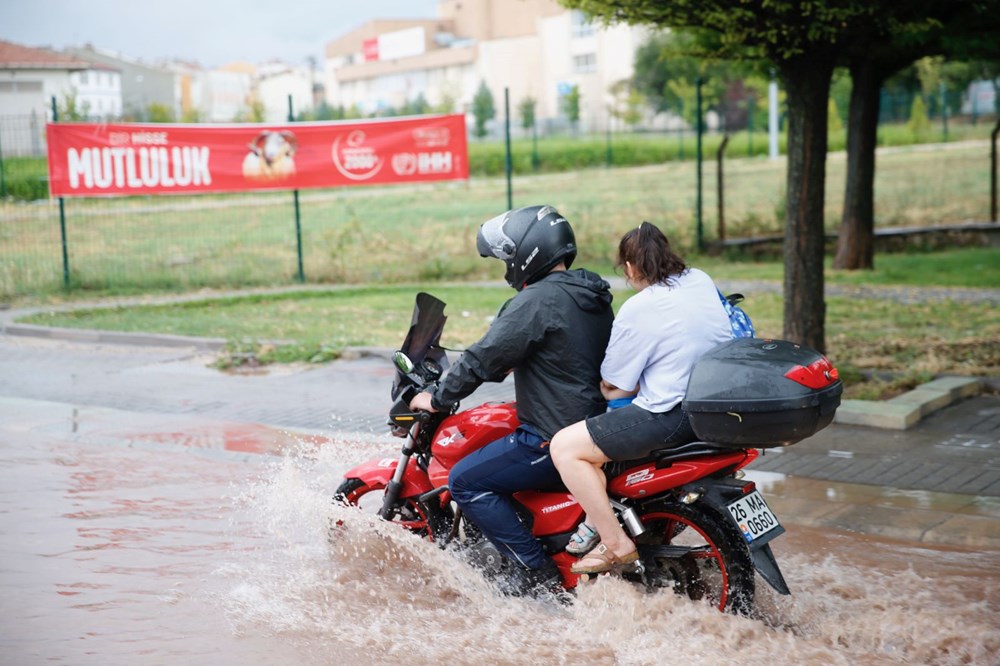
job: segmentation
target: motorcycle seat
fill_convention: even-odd
[[[655,450],[643,458],[624,461],[613,461],[604,465],[605,472],[609,478],[622,473],[627,469],[648,463],[655,462],[657,467],[666,467],[676,461],[701,456],[733,452],[733,448],[700,441],[696,441],[677,446]]]

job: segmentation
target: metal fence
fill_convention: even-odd
[[[221,195],[139,197],[17,201],[10,197],[12,187],[47,187],[45,159],[8,152],[8,143],[30,153],[45,127],[23,117],[14,122],[1,118],[5,198],[0,204],[0,300],[57,293],[65,289],[112,291],[116,293],[289,284],[298,281],[329,283],[374,283],[471,278],[498,278],[489,262],[478,261],[473,238],[479,223],[507,207],[507,184],[502,177],[477,176],[464,183],[300,191],[301,255],[292,192],[276,192]],[[619,154],[643,141],[685,145],[686,158],[635,168],[596,168],[537,175],[528,168],[513,178],[512,205],[546,202],[556,205],[574,222],[584,262],[611,262],[619,235],[642,219],[662,224],[679,247],[695,246],[695,173],[693,137],[613,134],[579,138]],[[989,207],[989,124],[952,124],[949,144],[888,149],[879,155],[876,189],[877,225],[937,224],[987,219]],[[766,135],[734,137],[727,149],[725,167],[726,232],[733,237],[780,233],[784,215],[784,160],[740,156],[766,149]],[[834,152],[827,161],[827,229],[836,231],[844,188],[844,154]],[[715,194],[717,167],[714,149],[706,148],[704,171],[705,228],[710,241],[718,216]],[[528,164],[533,142],[524,139],[514,144],[515,159]],[[758,148],[746,150],[755,139]]]

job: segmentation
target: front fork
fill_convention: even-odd
[[[383,504],[378,514],[382,519],[390,521],[394,518],[403,484],[402,480],[414,451],[412,442],[408,440],[407,444],[403,448],[395,470],[390,480],[387,484],[383,499]]]

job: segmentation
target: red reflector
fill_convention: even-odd
[[[821,358],[807,366],[795,366],[783,375],[787,378],[809,388],[816,389],[825,387],[835,382],[839,377],[837,370],[825,357]]]
[[[746,482],[746,484],[742,489],[742,494],[748,494],[756,490],[755,482],[751,482]]]

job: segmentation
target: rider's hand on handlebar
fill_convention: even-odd
[[[433,407],[431,399],[431,393],[425,391],[420,393],[419,393],[410,401],[409,406],[411,410],[416,411],[437,412],[437,410]]]

